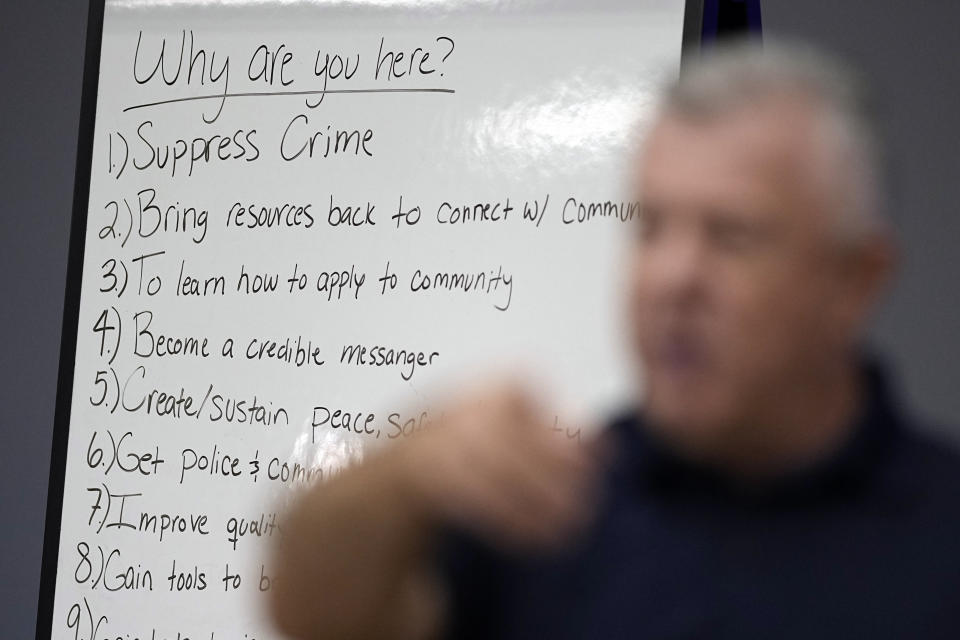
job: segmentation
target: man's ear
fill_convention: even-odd
[[[898,265],[899,255],[896,243],[891,233],[880,230],[844,249],[844,257],[841,266],[843,272],[840,278],[843,283],[842,298],[839,302],[844,330],[849,337],[859,334],[867,323],[872,312],[889,285]]]

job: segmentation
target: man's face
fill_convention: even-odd
[[[775,98],[704,121],[669,114],[661,118],[648,137],[639,177],[643,219],[637,230],[631,288],[631,325],[644,369],[647,414],[669,437],[682,440],[692,448],[707,448],[762,420],[765,412],[785,392],[805,383],[851,339],[849,316],[842,299],[845,291],[836,242],[833,182],[824,171],[824,147],[815,110],[809,105],[784,98]]]

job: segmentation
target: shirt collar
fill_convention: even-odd
[[[859,367],[864,379],[864,399],[855,424],[844,443],[832,453],[800,470],[748,486],[735,482],[723,473],[682,459],[645,431],[642,411],[634,410],[614,421],[612,428],[618,439],[617,473],[639,483],[640,487],[651,492],[703,496],[740,500],[767,505],[840,498],[862,487],[871,477],[892,448],[892,442],[901,429],[901,420],[884,368],[876,358],[864,356]]]

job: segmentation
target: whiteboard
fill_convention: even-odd
[[[362,458],[365,452],[436,426],[430,407],[458,382],[507,374],[547,389],[556,402],[558,437],[578,438],[593,420],[637,392],[620,322],[623,257],[637,208],[629,188],[629,153],[662,81],[679,72],[684,6],[676,0],[600,2],[387,1],[258,1],[117,0],[93,7],[85,109],[71,264],[38,637],[107,640],[245,640],[275,638],[262,609],[272,578],[267,549],[282,533],[278,518],[296,492]],[[336,584],[317,584],[317,598]]]

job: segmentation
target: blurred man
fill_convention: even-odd
[[[298,507],[277,552],[281,576],[273,593],[273,611],[282,630],[301,638],[788,638],[954,638],[960,633],[960,458],[916,434],[897,409],[878,365],[860,348],[861,333],[892,269],[893,247],[880,208],[875,143],[852,82],[832,62],[805,50],[739,48],[715,55],[672,87],[646,140],[636,174],[643,215],[636,227],[630,319],[644,380],[643,405],[611,423],[598,444],[580,446],[550,434],[543,409],[510,382],[466,394],[448,408],[446,426],[403,443],[315,489]]]

